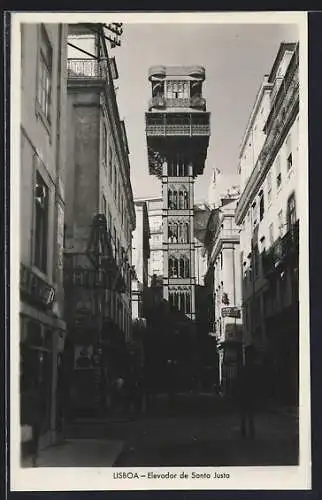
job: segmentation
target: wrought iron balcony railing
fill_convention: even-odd
[[[283,237],[278,239],[270,249],[262,254],[262,261],[263,273],[265,277],[267,277],[272,274],[276,271],[279,271],[290,262],[298,257],[299,225],[298,220],[287,233]]]
[[[99,61],[95,59],[67,59],[67,70],[69,79],[108,79],[108,74],[107,65],[106,61]]]
[[[22,296],[32,302],[36,303],[45,307],[49,307],[53,304],[55,297],[55,288],[46,281],[38,276],[31,268],[22,263],[20,265],[20,292]]]
[[[271,91],[270,97],[271,103],[273,103],[280,88],[283,81],[283,77],[277,77],[275,80],[274,84]]]
[[[146,124],[146,132],[148,136],[176,136],[185,135],[206,136],[210,135],[210,124],[152,124]]]

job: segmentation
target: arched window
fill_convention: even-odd
[[[178,296],[178,292],[174,292],[174,307],[178,308],[179,297]]]
[[[185,278],[191,277],[190,276],[190,262],[188,258],[185,258]]]
[[[169,277],[172,277],[172,275],[174,267],[173,258],[169,257],[168,262],[168,271]]]
[[[181,190],[179,192],[179,207],[177,208],[182,209],[184,208],[184,192],[185,191]]]
[[[186,311],[186,293],[187,292],[183,291],[181,293],[181,308],[180,310],[185,313]]]
[[[171,209],[177,209],[178,207],[178,194],[176,190],[172,188],[169,188],[168,193],[168,208]]]
[[[183,243],[184,241],[183,229],[183,225],[181,221],[178,225],[178,239],[179,243]]]
[[[178,260],[174,257],[169,257],[168,262],[168,273],[170,278],[177,278],[178,276]]]
[[[188,314],[190,314],[191,310],[191,296],[189,291],[186,292],[186,297],[185,312]]]
[[[185,276],[185,259],[184,257],[180,257],[179,262],[179,276],[180,278],[184,278]]]
[[[180,256],[179,260],[177,261],[178,265],[178,277],[183,278],[188,278],[190,275],[190,263],[188,257],[184,256]]]
[[[172,222],[170,222],[168,226],[168,242],[171,243],[177,243],[178,241],[178,226],[176,223]]]
[[[178,194],[176,190],[174,190],[173,193],[173,209],[177,209],[178,207]]]
[[[172,200],[172,191],[170,188],[168,191],[168,207],[171,208]]]
[[[189,225],[187,222],[183,224],[184,228],[183,226],[184,232],[184,241],[185,243],[189,243]]]
[[[190,208],[189,207],[188,196],[188,192],[186,191],[184,191],[184,204],[183,208],[186,209]]]
[[[294,225],[296,221],[296,204],[295,193],[293,192],[288,199],[287,206],[287,225],[289,231]]]
[[[178,237],[178,241],[181,243],[189,243],[189,224],[186,222],[181,222],[179,225]]]

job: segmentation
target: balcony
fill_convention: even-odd
[[[269,277],[273,275],[277,272],[280,272],[288,266],[293,263],[295,264],[298,257],[298,237],[299,225],[298,220],[293,226],[282,238],[278,239],[268,251],[262,254],[262,264],[264,277]]]
[[[283,77],[277,77],[275,80],[274,84],[271,91],[270,98],[272,104],[274,103],[275,99],[283,81]]]
[[[176,124],[155,124],[147,122],[146,128],[146,132],[147,136],[192,136],[210,136],[210,125],[205,123],[203,124],[193,124],[195,123],[188,124],[184,124],[180,123]]]
[[[64,279],[64,287],[80,287],[88,289],[102,289],[115,290],[121,293],[125,293],[129,287],[130,279],[130,267],[126,257],[126,253],[123,247],[118,249],[109,231],[100,218],[102,214],[98,214],[95,218],[90,237],[90,242],[87,249],[87,256],[92,265],[91,267],[87,266],[79,265],[77,261],[77,253],[65,252]],[[68,256],[73,259],[68,261]]]
[[[192,108],[196,109],[205,110],[206,108],[206,100],[203,98],[198,96],[189,98],[166,98],[163,96],[155,96],[150,99],[149,104],[149,111],[153,108],[158,108],[156,109],[165,108]]]
[[[149,112],[146,115],[146,130],[147,136],[182,135],[203,135],[210,136],[210,112],[191,113],[187,112],[161,113]]]
[[[52,307],[55,297],[55,288],[46,281],[37,275],[32,269],[25,265],[26,264],[20,263],[20,292],[22,297],[30,302],[38,305],[44,308]]]
[[[95,59],[67,59],[67,71],[68,79],[87,79],[91,80],[94,79],[101,80],[103,79],[108,80],[108,71],[106,61],[99,61]]]

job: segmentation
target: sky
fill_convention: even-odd
[[[115,83],[121,119],[125,120],[130,153],[131,177],[134,198],[146,198],[154,196],[161,196],[161,181],[148,173],[145,128],[145,114],[151,94],[151,85],[147,78],[149,66],[161,64],[166,66],[199,64],[205,67],[206,77],[203,87],[203,94],[207,103],[207,110],[211,112],[211,133],[204,173],[197,178],[195,186],[195,201],[207,200],[211,176],[214,168],[219,169],[222,174],[236,174],[238,165],[239,147],[243,137],[251,110],[264,75],[269,73],[282,41],[292,42],[299,40],[298,25],[290,24],[139,24],[131,23],[123,25],[122,46],[110,50],[110,55],[115,56],[119,74],[119,78]]]

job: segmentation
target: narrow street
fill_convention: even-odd
[[[121,467],[170,466],[189,466],[198,465],[202,466],[283,465],[296,465],[298,457],[297,418],[288,413],[268,411],[259,412],[256,418],[256,438],[253,440],[241,438],[238,412],[232,408],[224,401],[209,395],[180,395],[177,399],[176,408],[169,412],[166,398],[159,395],[154,412],[139,417],[104,420],[79,419],[66,429],[67,438],[90,440],[97,439],[123,442],[122,450],[113,465]]]

